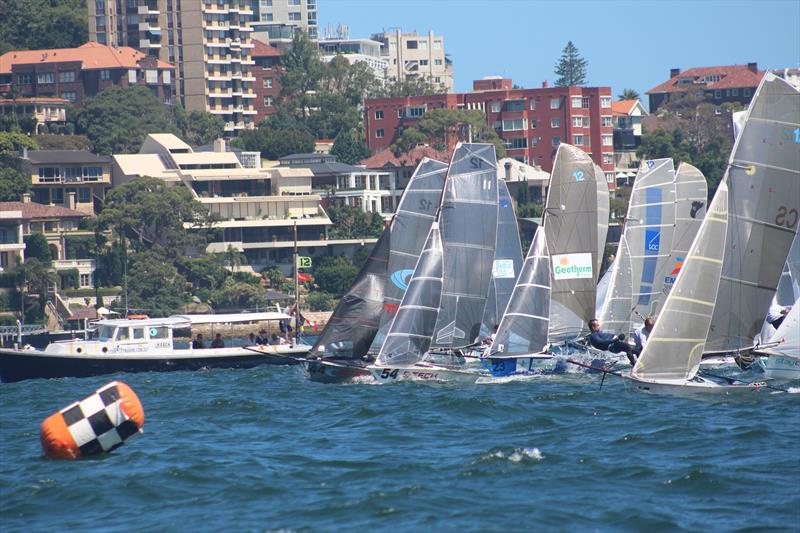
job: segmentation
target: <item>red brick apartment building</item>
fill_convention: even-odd
[[[174,73],[173,66],[129,47],[113,47],[93,42],[89,42],[77,48],[18,51],[11,51],[0,56],[0,92],[16,95],[25,98],[53,97],[67,100],[77,107],[82,106],[86,98],[92,96],[113,85],[125,86],[141,85],[146,87],[165,104],[172,104]]]
[[[252,75],[255,79],[253,92],[256,96],[253,106],[257,113],[254,120],[255,124],[259,124],[267,117],[277,112],[276,106],[281,90],[280,81],[281,69],[280,64],[281,50],[257,39],[252,39],[252,60],[256,63],[252,70]]]
[[[557,147],[563,141],[582,148],[604,170],[610,189],[614,189],[614,161],[612,100],[610,87],[546,87],[531,89],[513,89],[512,79],[491,77],[473,81],[473,92],[422,96],[370,99],[365,101],[365,121],[369,148],[375,153],[388,149],[401,129],[413,125],[427,110],[440,108],[455,109],[477,109],[485,112],[489,124],[493,126],[504,142],[508,156],[531,165],[538,165],[547,171],[551,170]]]

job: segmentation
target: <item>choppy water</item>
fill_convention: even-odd
[[[494,531],[682,531],[791,531],[800,529],[800,394],[756,394],[746,399],[715,402],[646,395],[611,381],[599,392],[596,378],[578,375],[469,387],[414,384],[330,386],[307,382],[298,367],[261,367],[256,369],[119,375],[85,379],[40,380],[0,385],[0,530],[9,532],[38,530],[149,531],[273,530]],[[104,458],[69,462],[43,459],[38,437],[39,423],[52,412],[86,396],[115,377],[128,383],[141,398],[146,414],[145,432]]]

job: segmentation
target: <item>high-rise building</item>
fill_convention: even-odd
[[[317,15],[317,0],[252,0],[255,14],[251,25],[259,39],[284,49],[291,43],[295,31],[299,29],[305,32],[312,40],[316,40],[318,36]]]
[[[252,128],[254,123],[253,94],[251,29],[249,23],[254,15],[250,0],[88,0],[90,39],[134,47],[146,53],[176,65],[176,95],[187,110],[204,110],[221,117],[225,122],[225,131],[231,133],[237,130]]]
[[[328,63],[338,55],[342,55],[351,64],[359,62],[366,63],[370,68],[377,79],[383,81],[385,78],[388,65],[388,61],[381,55],[381,43],[368,39],[334,38],[325,38],[318,41],[320,53],[320,58],[323,62]]]
[[[415,32],[404,33],[399,29],[392,31],[386,31],[372,35],[371,39],[381,43],[381,54],[387,61],[387,79],[391,81],[402,81],[415,78],[424,78],[448,92],[453,91],[453,67],[452,62],[445,52],[444,37],[435,35],[431,30],[425,35],[420,35]]]

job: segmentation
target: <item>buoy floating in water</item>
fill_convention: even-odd
[[[41,442],[45,455],[52,458],[71,459],[109,452],[123,444],[125,440],[139,432],[144,425],[144,411],[140,401],[131,388],[123,382],[114,381],[103,386],[90,396],[63,409],[44,420],[41,426],[40,434]]]

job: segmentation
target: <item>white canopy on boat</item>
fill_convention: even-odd
[[[243,313],[194,315],[190,314],[184,315],[174,315],[169,318],[187,321],[192,325],[219,323],[232,323],[255,322],[265,321],[288,320],[291,318],[288,314],[272,311],[273,312],[263,312]]]
[[[191,326],[191,322],[185,317],[175,316],[163,318],[133,319],[114,319],[100,320],[94,323],[98,326],[125,327],[138,327],[165,326],[173,328],[185,328]]]

